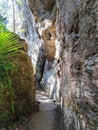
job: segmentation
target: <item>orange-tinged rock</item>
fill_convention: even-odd
[[[42,35],[42,37],[44,41],[45,57],[46,55],[47,60],[52,61],[50,60],[54,60],[56,49],[55,45],[56,35],[56,30],[55,25],[52,25],[52,26],[45,30],[43,30]]]

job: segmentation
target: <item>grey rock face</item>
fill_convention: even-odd
[[[38,58],[37,62],[36,73],[36,81],[37,87],[43,87],[43,88],[47,93],[52,98],[56,99],[60,101],[60,97],[59,95],[60,91],[60,87],[59,87],[60,82],[58,76],[56,75],[58,66],[57,68],[56,65],[57,62],[55,58],[56,50],[56,28],[55,24],[56,20],[56,1],[54,0],[36,0],[38,1],[33,0],[29,0],[29,5],[31,10],[35,17],[36,26],[37,28],[37,32],[39,35],[42,46],[40,49]],[[58,86],[57,84],[58,81]]]
[[[49,2],[47,1],[36,1],[32,0],[30,6],[32,11],[39,20],[40,25],[38,31],[39,31],[43,24],[41,23],[44,23],[43,29],[45,33],[44,34],[43,43],[48,47],[47,43],[49,43],[53,41],[47,42],[50,38],[46,40],[45,34],[47,32],[45,26],[45,20],[48,19],[49,21],[48,22],[52,21],[52,24],[48,26],[55,25],[56,31],[55,45],[56,49],[54,59],[50,61],[46,55],[46,61],[44,65],[44,69],[42,79],[43,85],[47,88],[49,88],[49,92],[50,96],[51,97],[57,100],[58,98],[55,96],[59,95],[59,102],[61,99],[61,104],[64,116],[64,120],[65,128],[68,130],[97,130],[98,118],[98,102],[97,104],[98,96],[98,71],[97,73],[98,68],[98,64],[97,60],[98,56],[98,15],[98,4],[97,0],[72,0],[60,0],[56,1],[56,6],[55,4],[56,12],[57,13],[53,13],[54,7],[50,1],[51,5],[51,9],[49,6],[45,8],[45,3]],[[35,5],[35,9],[31,7]],[[39,32],[40,36],[43,34]],[[32,2],[36,2],[33,5]],[[59,94],[57,94],[58,92],[59,90]],[[55,14],[57,15],[52,15]]]
[[[41,46],[41,43],[40,38],[37,32],[37,29],[34,16],[31,11],[28,4],[28,0],[23,0],[17,1],[19,0],[14,0],[14,13],[15,11],[14,16],[15,14],[14,18],[15,16],[15,32],[23,39],[25,39],[27,44],[28,44],[28,53],[32,60],[32,64],[33,64],[35,70],[35,68],[38,56],[39,50]],[[8,11],[9,10],[10,10],[8,16],[8,20],[10,23],[11,25],[13,22],[13,14],[12,1],[10,0],[9,5],[10,3]],[[11,28],[13,28],[12,25]]]
[[[61,75],[62,73],[62,98],[63,106],[65,121],[66,128],[69,130],[89,130],[87,129],[93,130],[93,129],[97,130],[98,118],[98,101],[97,103],[98,95],[98,83],[97,85],[98,79],[98,70],[97,72],[98,66],[97,60],[98,50],[98,35],[97,37],[98,29],[97,25],[98,21],[98,4],[97,0],[91,1],[93,0],[81,0],[83,1],[73,0],[74,1],[69,0],[63,1],[65,0],[58,0],[57,9],[58,7],[57,26],[58,42],[59,40],[62,48],[61,55],[63,63],[62,64]]]

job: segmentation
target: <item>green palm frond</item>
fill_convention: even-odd
[[[8,31],[5,25],[1,22],[0,23],[0,32],[3,31]]]
[[[21,47],[18,42],[18,40],[16,36],[17,35],[11,32],[9,32],[3,31],[5,32],[0,32],[0,59],[3,58],[4,58],[13,54],[19,51],[19,47],[20,49]]]
[[[0,59],[7,57],[7,56],[11,56],[11,55],[16,53],[20,50],[18,49],[22,47],[20,45],[18,42],[19,42],[19,39],[18,39],[16,34],[12,32],[9,32],[6,27],[1,21],[0,23]]]

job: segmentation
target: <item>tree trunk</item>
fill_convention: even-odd
[[[15,4],[14,0],[12,0],[13,8],[13,30],[15,33]]]

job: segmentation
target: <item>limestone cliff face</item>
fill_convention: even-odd
[[[29,0],[29,5],[32,12],[36,18],[37,28],[38,33],[40,37],[42,43],[42,47],[41,52],[44,52],[39,54],[39,59],[45,58],[41,65],[41,60],[38,60],[39,65],[37,69],[37,82],[39,78],[41,83],[45,88],[49,89],[49,96],[59,101],[61,100],[61,103],[64,116],[64,123],[67,130],[98,130],[98,101],[97,103],[98,97],[98,0],[57,0],[58,1],[50,0]],[[41,72],[40,70],[41,67]]]
[[[56,59],[55,55],[56,53],[56,8],[56,1],[54,0],[36,0],[29,0],[29,5],[33,15],[34,15],[35,19],[36,26],[35,27],[37,32],[39,36],[41,45],[38,57],[37,65],[36,70],[36,79],[37,87],[41,87],[47,91],[47,95],[48,94],[51,96],[49,97],[54,97],[54,99],[56,99],[60,100],[59,95],[60,91],[58,79],[58,75],[56,75],[57,71],[56,62],[55,58]],[[57,84],[58,81],[58,86]]]
[[[58,10],[57,21],[57,27],[58,41],[60,41],[61,48],[61,57],[62,63],[61,70],[62,80],[61,84],[62,88],[62,96],[64,115],[65,119],[64,119],[66,126],[68,130],[86,130],[88,129],[93,130],[97,130],[98,118],[98,101],[97,103],[98,97],[98,1],[96,0],[81,0],[83,1],[75,0],[68,0],[66,1],[62,0],[58,0],[57,5]]]

